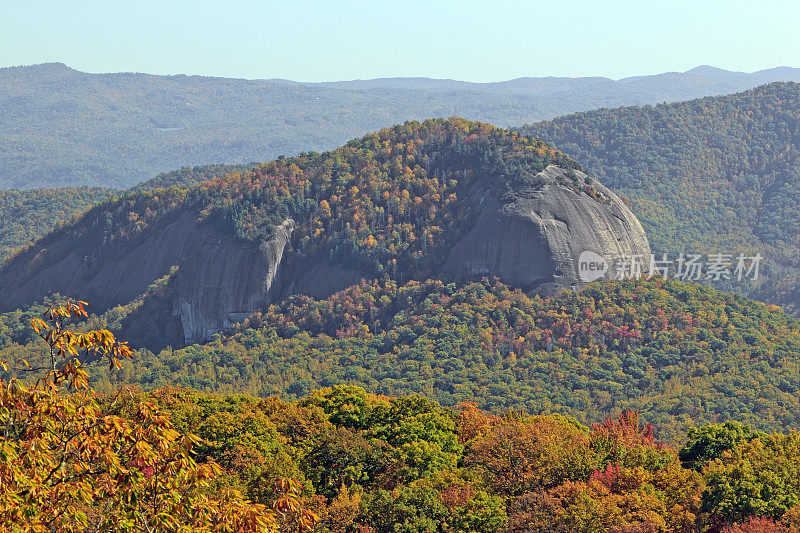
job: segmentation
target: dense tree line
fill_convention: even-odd
[[[199,437],[177,431],[167,414],[151,401],[131,401],[130,392],[120,389],[113,395],[100,397],[88,386],[86,364],[92,357],[109,363],[111,369],[120,367],[120,360],[132,356],[129,346],[104,329],[79,332],[69,328],[73,319],[87,318],[85,302],[69,301],[49,305],[41,315],[30,320],[32,330],[46,348],[44,359],[31,364],[22,359],[19,371],[32,374],[34,382],[28,386],[14,378],[0,382],[0,532],[150,531],[247,532],[309,531],[317,520],[316,514],[300,506],[298,481],[285,478],[275,479],[266,490],[272,496],[271,506],[247,500],[234,488],[213,486],[223,471],[213,459],[196,462]],[[7,371],[6,361],[0,359],[0,367]]]
[[[352,383],[379,394],[421,394],[449,407],[468,401],[493,412],[520,408],[534,414],[564,413],[586,423],[632,407],[658,426],[658,439],[673,441],[681,439],[688,427],[729,419],[739,420],[757,428],[774,431],[797,426],[800,403],[800,324],[779,309],[700,286],[661,280],[594,284],[581,291],[550,299],[531,298],[499,283],[488,281],[460,286],[437,281],[411,282],[401,286],[389,280],[361,284],[323,300],[298,296],[272,307],[206,344],[154,353],[143,349],[119,371],[96,370],[92,379],[103,390],[120,380],[150,389],[175,384],[209,392],[246,392],[258,396],[302,397],[317,388]],[[32,357],[37,345],[22,323],[42,309],[36,307],[0,315],[1,356],[12,362]],[[141,306],[141,299],[89,319],[85,327],[119,329],[124,317]],[[150,289],[157,294],[166,280]]]
[[[131,187],[132,191],[154,190],[173,187],[188,188],[208,180],[219,178],[228,174],[250,170],[258,166],[257,162],[247,164],[222,164],[187,167],[183,167],[177,170],[161,173],[155,177]]]
[[[2,368],[12,365],[39,378],[30,386],[14,378],[0,380],[0,531],[190,531],[449,532],[744,532],[796,533],[800,527],[799,433],[763,433],[733,420],[690,429],[681,447],[657,442],[654,428],[631,409],[587,426],[574,418],[556,414],[531,416],[519,410],[493,414],[466,402],[449,409],[418,395],[394,397],[370,394],[360,387],[342,385],[315,390],[295,401],[244,395],[216,395],[170,386],[146,392],[125,385],[101,395],[89,388],[90,354],[115,370],[134,353],[107,329],[70,329],[71,319],[88,319],[84,301],[51,304],[29,323],[48,354],[42,367],[25,361],[0,359]]]
[[[372,395],[357,387],[338,386],[313,392],[291,403],[274,398],[258,399],[245,395],[221,396],[170,387],[139,395],[169,412],[176,428],[199,436],[198,456],[215,458],[227,473],[223,481],[256,502],[270,504],[271,494],[263,492],[272,479],[289,476],[304,484],[303,503],[318,516],[317,531],[431,532],[492,531],[521,532],[645,532],[757,531],[783,533],[797,530],[800,513],[796,460],[800,437],[797,433],[764,434],[734,421],[694,428],[685,442],[675,447],[659,443],[653,436],[653,427],[643,423],[634,410],[586,426],[572,418],[558,415],[531,416],[517,410],[492,415],[467,402],[449,410],[418,396],[393,397]]]

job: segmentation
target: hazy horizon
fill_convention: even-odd
[[[582,76],[569,76],[547,75],[542,76],[524,75],[512,78],[483,81],[475,81],[464,79],[446,78],[417,75],[384,76],[369,78],[354,78],[313,81],[306,81],[275,77],[267,78],[256,78],[236,77],[208,74],[196,74],[185,72],[178,72],[166,74],[142,71],[125,71],[121,70],[99,71],[89,71],[80,69],[60,61],[47,61],[47,62],[12,65],[1,65],[0,69],[7,69],[33,67],[51,65],[62,65],[66,68],[87,74],[97,75],[112,74],[136,74],[158,76],[180,76],[217,78],[256,81],[283,81],[304,84],[330,84],[352,82],[397,79],[414,80],[412,79],[448,81],[471,84],[494,84],[526,79],[605,79],[617,82],[629,79],[668,74],[687,74],[693,71],[707,68],[732,74],[738,74],[749,75],[784,69],[791,70],[800,70],[800,66],[778,65],[750,71],[726,69],[713,65],[703,64],[681,71],[674,71],[650,72],[617,78],[602,75]]]
[[[394,77],[422,77],[482,83],[526,77],[605,77],[615,79],[669,72],[684,72],[698,65],[712,65],[725,70],[751,72],[783,65],[800,65],[800,3],[777,0],[766,5],[743,0],[696,2],[684,0],[661,3],[617,0],[601,3],[579,0],[558,3],[509,0],[499,0],[490,5],[449,1],[435,2],[372,3],[363,1],[283,3],[242,0],[220,4],[204,0],[161,2],[150,0],[111,3],[88,0],[69,2],[8,0],[0,4],[0,66],[60,62],[87,73],[138,72],[160,75],[181,74],[247,79],[283,79],[304,82],[346,81]]]

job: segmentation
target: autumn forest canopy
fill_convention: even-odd
[[[332,151],[306,152],[261,163],[183,167],[124,191],[89,187],[0,191],[0,281],[5,291],[0,319],[0,531],[108,531],[431,532],[800,533],[800,323],[798,306],[800,84],[774,83],[747,92],[680,103],[590,111],[510,130],[459,118],[408,121],[352,140]],[[762,280],[751,285],[689,283],[659,275],[543,290],[521,286],[485,268],[454,276],[451,251],[475,234],[490,203],[501,215],[555,191],[558,201],[614,211],[620,221],[628,207],[640,219],[653,252],[762,252],[766,257]],[[251,274],[266,297],[240,298],[233,313],[217,295],[251,288],[195,274],[208,264],[236,256]],[[556,257],[558,241],[543,233],[542,263]],[[207,336],[197,339],[186,334],[187,315]],[[181,262],[157,247],[189,247]],[[555,217],[548,222],[575,240],[568,222]],[[110,280],[115,269],[126,273],[130,287]],[[485,245],[486,264],[502,250]],[[521,263],[517,255],[497,262]]]
[[[632,409],[587,425],[570,416],[551,414],[533,416],[518,410],[488,412],[467,401],[449,409],[421,396],[377,396],[351,384],[322,388],[293,401],[239,394],[211,394],[169,386],[145,392],[127,386],[102,395],[89,388],[83,363],[90,354],[118,370],[132,354],[128,346],[103,329],[80,332],[69,329],[70,318],[87,318],[83,301],[51,306],[31,324],[35,335],[45,343],[50,362],[41,370],[25,361],[27,371],[43,372],[32,386],[13,380],[4,383],[0,403],[4,431],[0,471],[0,528],[9,531],[137,530],[192,531],[494,531],[795,531],[800,524],[797,493],[800,434],[793,432],[764,433],[732,420],[691,429],[678,445],[663,444],[654,437],[654,429]]]

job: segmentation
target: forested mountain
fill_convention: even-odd
[[[349,142],[331,153],[308,152],[262,164],[187,167],[158,177],[125,194],[108,198],[18,252],[0,268],[0,335],[0,530],[85,530],[407,532],[797,533],[800,528],[800,434],[792,430],[800,421],[800,321],[773,305],[670,279],[600,281],[576,290],[534,294],[546,280],[564,289],[579,250],[650,254],[643,230],[622,201],[569,157],[536,138],[481,123],[454,118],[405,123]],[[759,179],[732,180],[730,209],[748,205],[745,185],[783,206],[791,178],[777,179],[776,162],[793,161],[796,117],[781,112],[799,86],[777,85],[755,90],[761,105],[743,113],[742,128],[764,127],[763,151],[746,151],[740,168],[761,168],[774,185],[763,189]],[[70,210],[110,194],[106,189],[9,191],[8,209],[50,198]],[[718,242],[751,250],[771,238],[774,247],[791,245],[796,235],[756,229],[744,240]],[[656,183],[635,188],[617,177],[639,210]],[[676,237],[648,218],[661,252]],[[671,191],[687,185],[688,178],[660,176]],[[186,332],[214,333],[206,342],[191,344]],[[722,161],[739,153],[720,146]],[[670,197],[675,212],[693,212]]]
[[[732,92],[775,80],[800,80],[797,69],[781,68],[744,75],[703,66],[684,73],[670,73],[614,81],[603,78],[529,78],[489,84],[419,79],[372,80],[323,84],[294,83],[283,80],[242,80],[188,76],[154,76],[142,74],[86,74],[57,63],[0,69],[0,188],[18,188],[86,185],[125,188],[155,174],[188,165],[264,161],[309,150],[327,150],[387,124],[433,117],[459,116],[505,126],[516,125],[598,107],[653,103]]]
[[[0,309],[6,311],[35,302],[54,292],[92,300],[99,312],[134,300],[159,278],[170,276],[165,290],[132,317],[127,330],[150,347],[175,346],[207,339],[227,325],[293,293],[324,297],[361,281],[386,276],[401,281],[434,277],[457,280],[496,276],[524,291],[547,293],[581,284],[576,267],[580,254],[589,249],[611,260],[625,254],[649,258],[649,245],[640,224],[613,192],[580,171],[576,163],[538,140],[485,124],[454,118],[405,123],[355,140],[332,152],[301,154],[230,174],[192,187],[143,190],[106,201],[22,251],[0,268]]]
[[[580,162],[585,169],[626,196],[632,209],[644,226],[655,252],[699,251],[703,253],[729,252],[744,248],[763,254],[772,268],[769,282],[759,287],[728,287],[797,311],[800,301],[798,286],[800,266],[800,85],[793,83],[774,83],[742,93],[671,104],[599,110],[572,115],[524,127],[522,131],[546,140]]]
[[[527,277],[558,256],[558,250],[624,218],[626,209],[613,193],[581,172],[578,164],[539,140],[481,123],[454,119],[412,122],[357,139],[332,152],[306,154],[236,171],[192,187],[149,188],[104,202],[15,256],[1,271],[5,360],[17,361],[31,350],[31,337],[19,332],[19,321],[36,310],[18,311],[56,292],[93,301],[94,325],[107,327],[145,348],[123,376],[148,388],[176,383],[204,390],[299,397],[319,387],[355,382],[376,393],[423,393],[447,406],[472,401],[484,408],[567,413],[585,422],[632,407],[659,424],[661,438],[678,439],[689,426],[733,418],[770,431],[798,424],[800,392],[798,323],[778,309],[739,297],[670,280],[600,284],[549,299],[540,299],[526,282],[553,278]],[[159,178],[165,185],[189,183],[197,176],[233,168],[186,169]],[[635,244],[635,228],[614,235],[600,240]],[[555,204],[586,207],[576,215],[555,209]],[[497,274],[502,282],[469,282]],[[568,256],[565,263],[574,270],[577,258]],[[210,338],[212,342],[173,349]],[[111,378],[98,370],[100,382]],[[604,220],[605,209],[616,214]]]

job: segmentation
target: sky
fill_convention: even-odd
[[[779,66],[800,67],[800,0],[661,0],[522,1],[502,0],[421,1],[411,0],[334,1],[178,0],[55,0],[0,0],[0,67],[59,61],[84,72],[143,72],[155,74],[191,74],[245,78],[282,78],[300,81],[324,81],[403,76],[420,76],[486,82],[529,76],[604,76],[612,78],[686,70],[702,64],[747,72]]]

